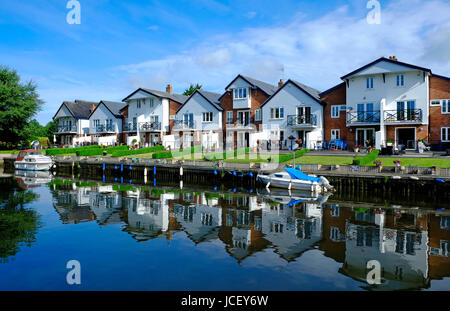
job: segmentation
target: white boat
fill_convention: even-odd
[[[325,192],[333,190],[333,188],[325,177],[316,177],[310,176],[296,169],[292,168],[286,168],[285,171],[273,173],[267,175],[263,174],[258,174],[257,179],[266,184],[266,188],[272,187],[279,188],[300,190],[304,190],[312,192]]]
[[[51,172],[49,171],[36,171],[20,170],[16,170],[14,174],[20,185],[25,189],[30,188],[49,183],[52,179]]]
[[[48,171],[51,169],[53,162],[51,158],[43,155],[41,151],[37,150],[29,149],[31,150],[24,150],[20,151],[14,163],[15,169],[18,170],[46,171]]]

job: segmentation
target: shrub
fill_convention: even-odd
[[[366,165],[370,164],[374,162],[378,156],[380,152],[380,150],[373,150],[372,152],[362,157],[355,157],[353,160],[353,165]]]
[[[94,149],[90,149],[80,150],[76,151],[76,155],[79,156],[87,156],[102,155],[105,150],[100,148],[96,148]]]
[[[93,149],[97,149],[100,147],[97,145],[92,145],[88,146],[73,148],[62,148],[46,149],[46,154],[49,155],[62,155],[66,154],[75,153],[78,151],[85,150]]]
[[[171,151],[162,151],[160,152],[156,152],[152,154],[152,158],[155,159],[163,159],[172,158],[173,156]]]
[[[132,150],[119,150],[112,152],[112,157],[120,157],[124,156],[140,154],[151,153],[164,150],[164,146],[160,145],[152,147],[138,149]]]

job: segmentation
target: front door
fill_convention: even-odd
[[[194,133],[185,132],[184,134],[183,132],[183,148],[189,148],[193,146],[194,138]]]
[[[298,131],[298,139],[302,141],[297,141],[297,144],[300,146],[298,147],[303,147],[307,146],[307,131],[306,131],[300,130],[302,131]]]
[[[397,139],[397,148],[399,145],[403,145],[408,149],[415,149],[415,128],[398,128],[396,129]]]
[[[238,132],[237,140],[237,144],[238,148],[245,148],[249,147],[249,133],[247,132]]]
[[[159,142],[159,134],[155,133],[151,133],[150,136],[150,145],[153,146],[157,145]]]

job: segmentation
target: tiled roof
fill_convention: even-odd
[[[113,115],[117,117],[121,117],[121,115],[120,110],[124,108],[127,104],[122,102],[103,101],[102,101],[99,103],[102,103],[110,110]]]
[[[278,87],[274,85],[246,76],[242,76],[244,75],[241,76],[251,84],[259,88],[265,92],[267,94],[271,96],[272,95],[277,91]]]
[[[162,98],[166,98],[171,99],[179,103],[183,104],[188,98],[188,96],[186,96],[179,94],[168,93],[166,92],[155,90],[143,88],[141,88],[141,89],[158,97]]]
[[[64,101],[62,105],[65,105],[71,113],[72,114],[74,118],[87,119],[88,119],[90,114],[91,114],[93,106],[94,106],[94,110],[98,104],[97,102],[93,102],[81,100],[75,100],[74,102]]]
[[[301,83],[294,80],[290,79],[291,82],[295,84],[300,88],[302,89],[306,92],[311,96],[320,101],[320,96],[319,96],[321,92],[313,88]]]

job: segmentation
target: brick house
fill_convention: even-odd
[[[187,99],[189,97],[182,95],[173,93],[172,89],[172,85],[168,84],[165,92],[143,88],[138,89],[122,100],[127,103],[127,111],[123,110],[122,113],[127,116],[124,119],[124,142],[131,144],[134,139],[144,145],[152,146],[159,143],[165,144],[164,137],[172,134],[176,112]],[[173,140],[169,143],[173,144]]]
[[[340,78],[344,82],[320,94],[322,100],[327,103],[324,114],[324,134],[326,142],[335,137],[346,140],[349,148],[373,146],[379,149],[383,146],[392,144],[396,147],[403,146],[407,149],[416,149],[418,141],[422,139],[426,142],[439,141],[442,132],[441,128],[449,124],[446,115],[436,119],[436,109],[431,109],[430,99],[434,98],[439,99],[448,97],[448,78],[433,75],[430,69],[401,62],[394,56],[389,58],[380,58]],[[438,106],[446,105],[446,101]]]
[[[433,74],[430,78],[430,117],[429,122],[430,126],[429,135],[429,141],[433,150],[443,150],[450,149],[450,78]]]
[[[236,148],[242,148],[255,146],[260,135],[260,127],[262,123],[262,118],[261,107],[266,100],[276,92],[277,87],[268,83],[264,82],[243,75],[239,75],[225,88],[226,92],[219,98],[221,107],[224,109],[223,116],[224,144],[228,149],[230,145]]]

